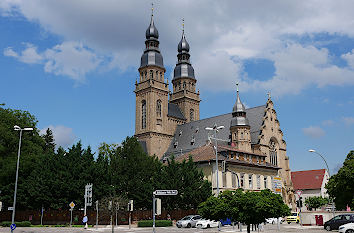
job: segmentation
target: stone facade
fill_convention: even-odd
[[[165,78],[165,69],[163,65],[163,59],[159,49],[158,33],[152,18],[146,33],[146,47],[142,56],[139,71],[139,78],[136,82],[136,113],[135,134],[149,155],[155,155],[162,160],[167,160],[172,154],[179,160],[204,151],[204,148],[214,143],[209,137],[209,132],[204,131],[206,127],[221,125],[226,126],[217,134],[217,138],[221,139],[219,153],[224,162],[220,162],[217,168],[214,153],[209,149],[209,158],[199,160],[198,165],[204,172],[205,178],[212,181],[214,191],[216,187],[216,173],[219,178],[220,190],[242,188],[255,191],[267,188],[274,190],[275,178],[281,178],[281,193],[286,203],[292,206],[295,200],[292,185],[289,164],[289,159],[286,153],[286,146],[274,106],[269,95],[265,105],[246,110],[240,99],[238,89],[236,102],[231,115],[227,114],[200,120],[199,109],[200,97],[196,87],[197,80],[194,75],[194,70],[190,62],[189,45],[186,40],[183,32],[181,41],[178,45],[178,61],[175,68],[172,83],[172,93],[169,89],[168,79]],[[224,170],[227,163],[228,170]]]

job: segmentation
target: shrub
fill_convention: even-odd
[[[172,221],[170,220],[156,220],[155,222],[155,226],[158,227],[163,227],[172,226]],[[138,221],[138,227],[152,227],[153,225],[153,220],[140,220],[142,221]]]
[[[20,222],[15,222],[17,228],[18,227],[29,227],[31,226],[31,222],[29,221],[24,221]],[[3,227],[10,227],[12,223],[10,222],[12,221],[2,221],[0,225]]]

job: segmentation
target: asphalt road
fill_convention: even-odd
[[[44,227],[40,228],[34,227],[28,227],[30,228],[23,227],[15,229],[14,233],[80,233],[85,232],[87,233],[112,232],[112,229],[109,227],[105,227],[101,226],[103,227],[86,229],[80,228],[66,228]],[[321,227],[302,227],[297,224],[283,225],[282,224],[279,232],[276,225],[266,225],[263,232],[271,233],[288,232],[295,232],[322,233],[327,232]],[[175,227],[166,227],[156,228],[156,233],[187,233],[185,232],[193,233],[218,232],[217,228],[209,229],[199,229],[193,228],[189,229],[185,228],[180,229],[174,226]],[[130,229],[126,226],[118,226],[120,227],[115,227],[114,232],[117,233],[151,233],[153,228],[138,228],[134,227]],[[221,228],[221,232],[241,232],[236,226],[234,231],[233,227],[227,226]],[[0,228],[0,233],[9,233],[11,229],[7,228]],[[245,226],[242,232],[247,232]],[[256,230],[252,232],[257,232]]]

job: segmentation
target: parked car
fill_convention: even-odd
[[[286,217],[286,220],[289,225],[291,222],[299,223],[300,219],[299,217],[299,213],[297,212],[292,212],[291,215]]]
[[[278,218],[267,218],[266,221],[266,223],[271,224],[277,224],[278,222]],[[285,220],[281,217],[279,217],[280,224],[282,224],[284,221]]]
[[[349,223],[345,224],[339,227],[339,233],[354,233],[354,223]]]
[[[341,226],[348,223],[354,223],[354,214],[343,214],[341,215],[335,216],[335,217],[324,223],[324,228],[328,231],[334,230],[338,230],[340,226]]]
[[[218,221],[206,219],[202,219],[200,220],[196,223],[196,227],[199,228],[206,229],[204,228],[209,228],[218,227],[221,223]]]
[[[198,221],[202,218],[201,217],[200,215],[190,215],[186,216],[178,221],[177,220],[176,226],[179,228],[184,227],[188,228],[195,227],[197,222]]]

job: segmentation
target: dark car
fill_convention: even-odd
[[[324,223],[324,228],[328,231],[334,230],[338,230],[340,226],[345,224],[353,222],[354,224],[354,214],[343,214],[341,215],[335,216],[335,217]]]

